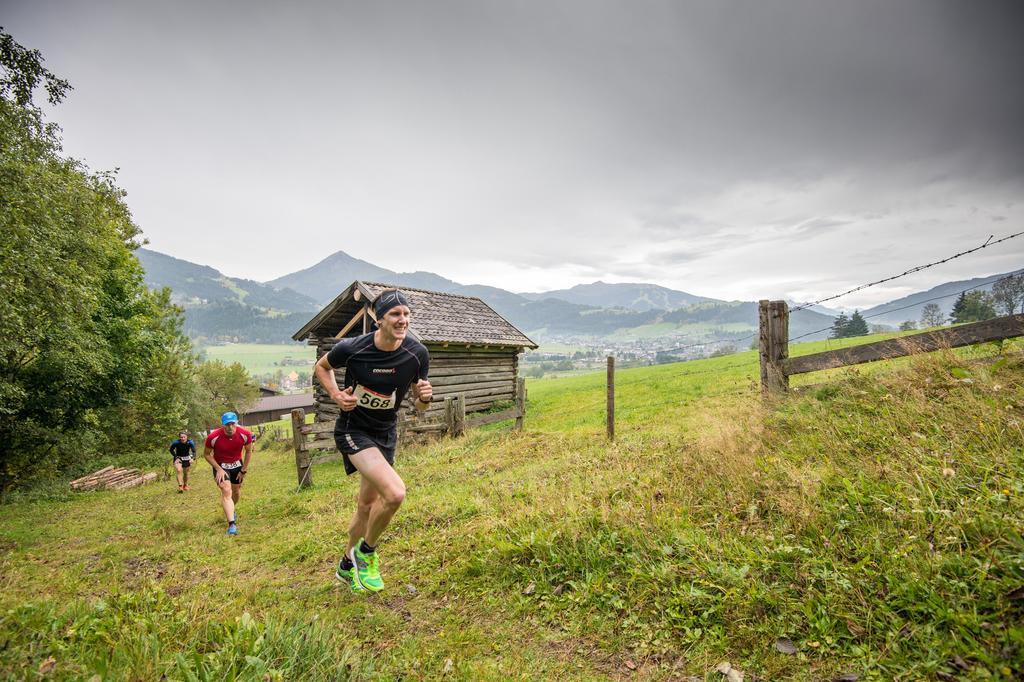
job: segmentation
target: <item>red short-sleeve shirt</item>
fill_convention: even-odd
[[[205,445],[213,450],[214,459],[218,464],[235,462],[240,460],[244,447],[253,442],[252,432],[237,425],[232,437],[227,436],[223,428],[213,429],[206,439]]]

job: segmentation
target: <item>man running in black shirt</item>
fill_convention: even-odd
[[[349,528],[349,540],[336,574],[337,579],[349,582],[355,592],[383,590],[375,548],[381,535],[405,498],[405,484],[393,469],[398,409],[411,386],[417,410],[425,410],[430,404],[432,388],[428,380],[429,355],[425,347],[408,335],[411,310],[407,299],[399,290],[382,291],[374,302],[378,329],[371,333],[340,341],[316,363],[315,374],[320,384],[340,407],[341,413],[335,425],[335,440],[349,475],[357,471],[361,474],[356,511]],[[334,369],[345,369],[344,390],[337,386]]]
[[[172,442],[170,447],[177,478],[179,493],[189,490],[188,480],[189,470],[191,463],[196,456],[196,450],[194,442],[188,438],[187,432],[180,432],[178,440]]]

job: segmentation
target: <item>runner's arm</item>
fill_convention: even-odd
[[[253,449],[253,441],[251,435],[249,441],[246,445],[245,450],[244,459],[242,469],[243,474],[247,473],[247,471],[252,453]]]
[[[328,360],[328,355],[324,354],[315,364],[314,371],[316,378],[332,400],[336,402],[343,411],[350,411],[355,408],[357,400],[353,394],[353,389],[350,387],[342,391],[338,386],[333,368]]]
[[[213,456],[213,449],[208,446],[204,446],[204,458],[209,462],[216,472],[216,480],[218,485],[224,481],[227,475],[215,460]]]
[[[413,389],[416,399],[414,403],[415,408],[421,412],[426,410],[430,406],[432,395],[432,386],[428,380],[424,378],[419,380],[414,384]]]
[[[429,408],[432,397],[432,386],[428,379],[430,359],[429,353],[423,348],[420,359],[420,366],[418,376],[418,381],[414,384],[413,389],[414,395],[416,399],[414,405],[418,412],[422,412]]]

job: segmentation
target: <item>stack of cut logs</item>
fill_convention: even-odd
[[[84,491],[106,489],[125,489],[143,485],[157,478],[158,474],[154,472],[143,474],[139,469],[131,468],[116,468],[112,466],[107,466],[94,473],[71,482],[71,490]]]

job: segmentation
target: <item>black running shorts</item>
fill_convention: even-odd
[[[231,484],[236,485],[242,485],[242,461],[240,460],[236,462],[224,463],[220,465],[227,475]],[[215,481],[217,477],[217,469],[212,467],[212,471]]]
[[[340,432],[336,430],[334,434],[337,447],[343,456],[344,464],[347,476],[357,472],[356,467],[351,463],[349,456],[370,448],[376,448],[381,452],[388,463],[393,467],[397,439],[397,435],[395,430],[381,434],[372,434],[362,431],[349,430]]]
[[[192,460],[191,456],[186,458],[174,458],[175,462],[180,462],[182,468],[190,468]]]

